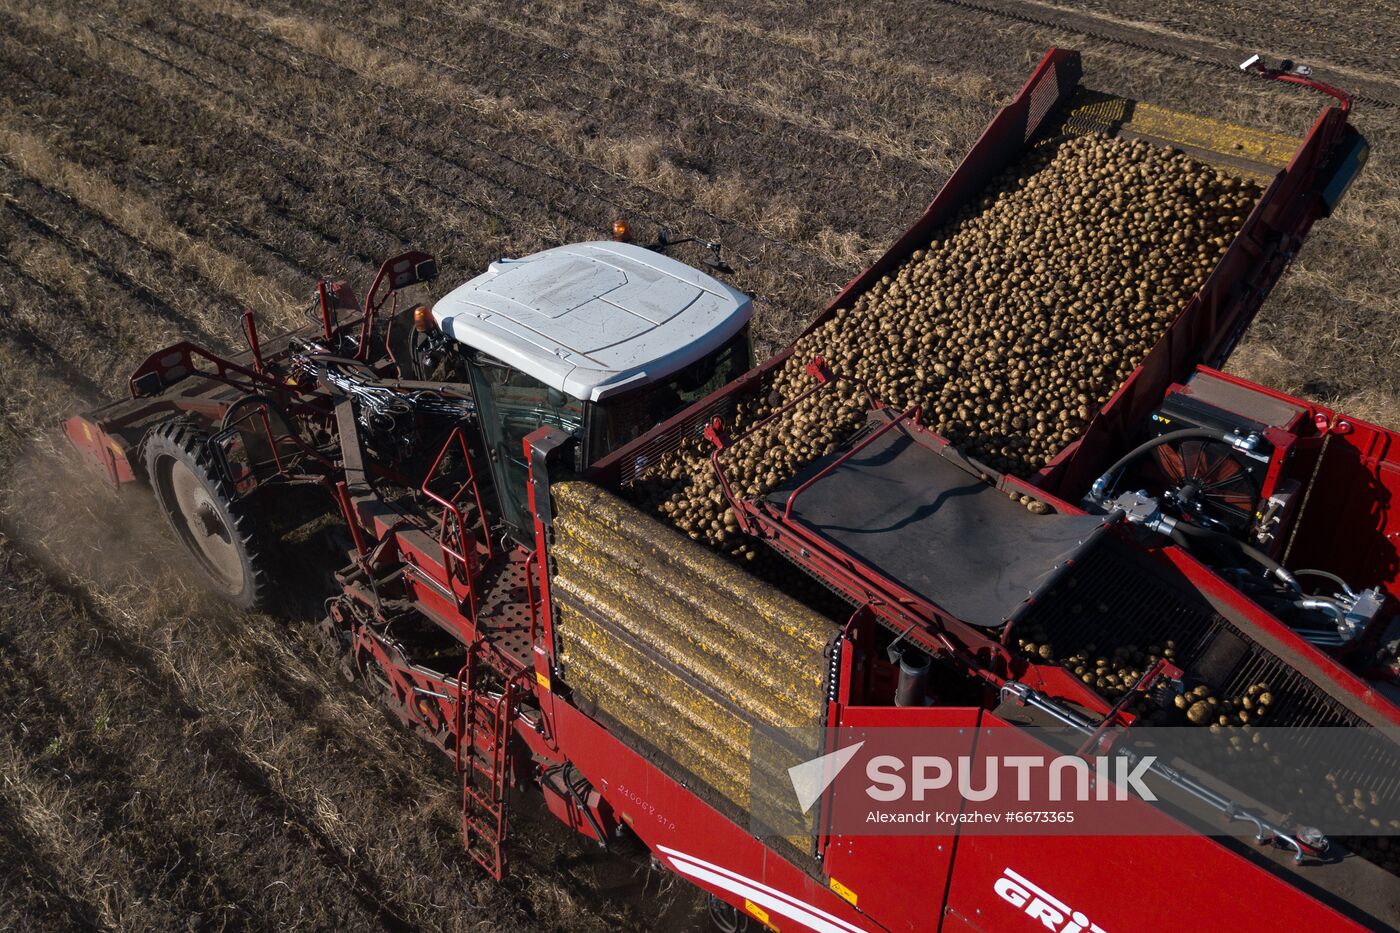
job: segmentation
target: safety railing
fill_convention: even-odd
[[[494,558],[495,551],[490,539],[482,500],[465,434],[460,427],[455,427],[450,434],[426,475],[421,487],[422,493],[442,508],[438,526],[438,541],[442,554],[444,567],[449,583],[456,578],[456,571],[460,571],[462,580],[466,587],[471,617],[475,619],[477,605],[475,587],[476,566],[475,534],[469,538],[466,532],[466,520],[458,503],[469,489],[475,502],[477,518],[481,529],[480,544],[488,560]],[[448,496],[443,496],[432,489],[432,483],[444,461],[455,444],[460,451],[467,478]]]
[[[539,603],[536,596],[535,583],[531,573],[532,565],[538,566],[538,552],[531,550],[524,561],[524,572],[528,606],[530,615],[530,644],[532,648],[536,645],[539,628]]]
[[[839,466],[848,461],[894,427],[908,420],[917,421],[921,412],[920,406],[912,406],[896,417],[891,419],[864,439],[801,483],[789,496],[785,505],[783,516],[785,521],[790,520],[793,506],[798,497],[811,486]]]

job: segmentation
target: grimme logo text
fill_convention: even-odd
[[[1008,866],[995,883],[994,890],[1007,903],[1023,912],[1027,917],[1039,921],[1046,929],[1059,933],[1106,933],[1101,927],[1094,923],[1082,912],[1071,907]]]

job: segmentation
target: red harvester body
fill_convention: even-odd
[[[386,262],[362,307],[342,284],[321,283],[319,321],[306,332],[260,342],[249,319],[250,352],[230,361],[185,343],[154,354],[132,377],[132,397],[66,423],[68,438],[116,484],[146,479],[177,492],[188,467],[221,492],[174,525],[236,602],[261,603],[262,581],[244,574],[217,540],[267,488],[295,483],[323,486],[339,507],[353,543],[325,627],[344,649],[348,669],[370,675],[399,716],[446,752],[463,778],[462,815],[467,851],[496,878],[506,873],[511,787],[535,785],[557,817],[602,845],[630,832],[664,865],[735,909],[729,918],[775,929],[1124,930],[1171,923],[1216,929],[1253,928],[1263,910],[1291,926],[1333,929],[1400,925],[1397,878],[1366,859],[1328,860],[1307,839],[1278,830],[1264,848],[1185,831],[1152,836],[980,835],[949,828],[918,836],[816,833],[806,850],[755,835],[737,811],[669,757],[576,699],[562,658],[552,483],[577,477],[618,492],[665,454],[706,431],[717,449],[738,442],[723,430],[738,401],[761,391],[788,349],[592,463],[581,459],[572,435],[544,421],[521,444],[528,526],[502,535],[491,508],[497,455],[467,428],[477,400],[468,388],[404,374],[417,345],[412,310],[398,308],[398,293],[436,274],[431,256],[413,252]],[[886,412],[876,400],[869,430],[768,497],[730,500],[743,527],[852,604],[832,644],[821,719],[827,730],[933,726],[966,730],[969,746],[986,730],[1021,728],[1026,710],[1075,715],[1094,725],[1130,723],[1130,715],[1063,667],[1016,653],[1018,631],[1051,631],[1062,644],[1176,639],[1179,665],[1226,688],[1266,679],[1290,699],[1274,716],[1283,725],[1393,729],[1400,717],[1377,672],[1358,668],[1357,658],[1374,648],[1385,612],[1366,617],[1349,639],[1292,625],[1188,548],[1167,537],[1144,539],[1119,508],[1091,518],[1082,505],[1096,480],[1138,442],[1154,417],[1231,418],[1269,443],[1256,506],[1279,500],[1250,533],[1269,559],[1362,581],[1383,605],[1399,598],[1400,450],[1396,433],[1217,372],[1312,225],[1339,199],[1366,152],[1342,105],[1326,108],[1283,165],[1270,161],[1268,144],[1240,155],[1212,150],[1210,137],[1165,139],[1265,179],[1265,193],[1202,289],[1083,434],[1030,483],[979,468],[919,424],[917,411]],[[846,305],[902,262],[1034,140],[1064,123],[1155,139],[1148,109],[1083,94],[1077,53],[1052,49],[1011,104],[999,112],[918,222],[837,297],[818,322]],[[1021,518],[996,511],[1011,493],[1034,497],[1083,534],[1013,593],[984,591],[987,578],[1024,573]],[[963,498],[986,538],[949,538],[938,525],[909,520],[887,534],[844,535],[852,516],[869,530],[919,495],[963,487],[972,476],[982,485]],[[892,632],[933,659],[948,683],[929,705],[896,706],[890,690],[898,665],[884,658]],[[363,412],[391,421],[404,410],[379,402],[410,397],[415,409],[448,419],[428,450],[391,458]],[[1124,629],[1114,634],[1064,603],[1070,583],[1094,592]],[[199,462],[150,454],[152,430],[208,452]],[[951,588],[931,566],[956,567],[967,585]],[[1143,825],[1180,820],[1140,803]]]

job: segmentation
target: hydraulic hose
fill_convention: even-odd
[[[1225,546],[1237,551],[1253,560],[1296,592],[1302,591],[1295,577],[1274,559],[1246,542],[1240,541],[1226,534],[1178,520],[1169,534],[1171,539],[1190,551],[1193,542],[1208,542]]]
[[[331,354],[306,354],[306,359],[311,362],[337,366],[373,372],[372,368],[364,361]]]
[[[1341,622],[1345,619],[1346,610],[1333,600],[1319,597],[1312,597],[1294,601],[1294,605],[1303,609],[1323,612],[1337,622]]]
[[[1333,573],[1321,569],[1299,569],[1294,572],[1295,576],[1311,576],[1325,579],[1335,584],[1349,597],[1355,597],[1355,593],[1343,578]]]
[[[1143,443],[1134,448],[1114,462],[1093,484],[1092,495],[1096,498],[1102,499],[1107,492],[1109,481],[1130,463],[1154,449],[1165,444],[1194,439],[1202,439],[1215,440],[1227,444],[1231,443],[1224,431],[1206,428],[1188,428],[1166,433]]]

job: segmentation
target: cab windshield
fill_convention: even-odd
[[[589,458],[594,462],[748,371],[751,365],[748,331],[746,326],[719,349],[661,381],[591,406],[589,421]]]

